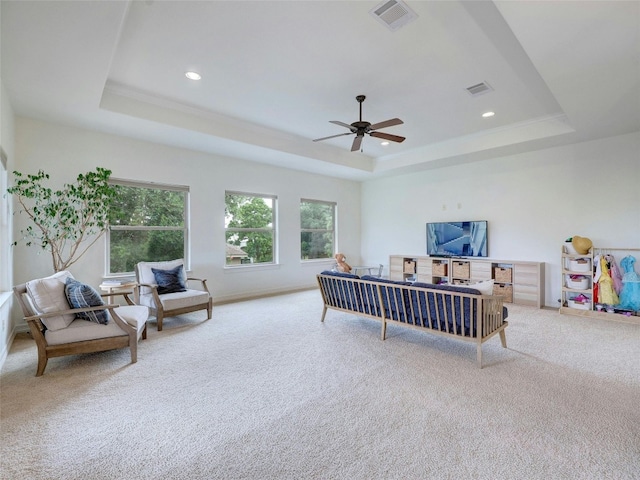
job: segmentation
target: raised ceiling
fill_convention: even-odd
[[[383,1],[101,1],[1,1],[2,80],[16,114],[217,154],[357,180],[479,160],[508,154],[632,132],[640,130],[640,2],[599,1],[406,1],[418,18],[393,32],[369,13]],[[372,123],[399,116],[405,123],[382,131],[407,137],[406,142],[381,146],[378,139],[366,136],[362,152],[350,152],[352,137],[347,136],[316,143],[311,140],[347,131],[329,120],[351,123],[359,119],[356,95],[364,93],[363,118]],[[485,81],[492,91],[473,97],[466,89]],[[199,71],[203,78],[196,82],[184,77],[187,70]],[[494,117],[482,118],[485,111],[495,111]]]

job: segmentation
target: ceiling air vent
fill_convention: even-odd
[[[493,89],[488,83],[484,82],[477,84],[466,88],[467,91],[473,96],[479,95],[493,91]]]
[[[374,7],[369,13],[381,23],[388,27],[390,30],[394,31],[414,20],[418,16],[410,7],[400,0],[388,0]]]

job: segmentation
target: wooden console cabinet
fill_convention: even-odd
[[[389,259],[390,270],[390,280],[416,281],[435,284],[446,283],[454,285],[468,285],[486,280],[494,279],[494,294],[505,296],[505,302],[534,306],[541,309],[544,305],[544,263],[539,262],[467,258],[447,258],[423,256],[399,255],[391,255]]]

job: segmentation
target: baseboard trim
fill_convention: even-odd
[[[244,301],[270,297],[299,292],[317,289],[317,285],[309,286],[292,289],[282,289],[251,294],[242,294],[223,297],[214,297],[214,306]]]
[[[2,351],[0,351],[0,371],[1,371],[7,358],[10,349],[18,333],[21,333],[21,329],[16,326],[11,330],[8,340],[7,344],[2,346]],[[28,332],[27,328],[24,332]]]

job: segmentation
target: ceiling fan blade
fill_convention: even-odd
[[[403,121],[398,118],[394,118],[388,120],[371,125],[370,128],[371,130],[375,130],[391,126],[403,124]]]
[[[352,132],[347,132],[349,133],[345,133],[329,136],[316,139],[313,140],[314,142],[321,141],[329,139],[343,136],[347,135],[351,135],[354,133]]]
[[[353,152],[359,150],[361,146],[362,140],[364,136],[365,135],[357,135],[354,139],[351,150]]]
[[[347,124],[343,122],[337,121],[328,121],[331,123],[345,127],[349,129],[353,132],[356,132],[357,129],[351,125]]]
[[[390,134],[381,132],[370,132],[370,135],[374,137],[380,138],[391,141],[399,143],[403,142],[405,139],[405,137]]]

